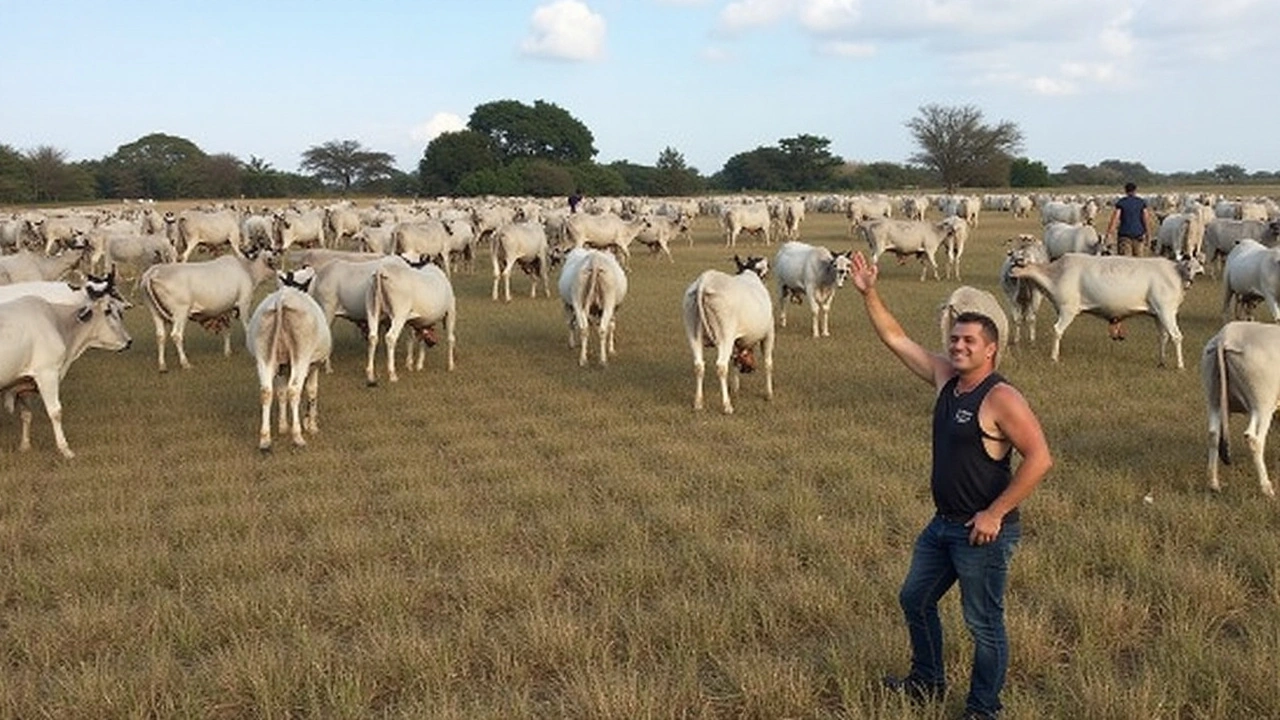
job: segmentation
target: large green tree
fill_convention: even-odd
[[[958,187],[968,184],[999,184],[1007,181],[1009,168],[1013,154],[1020,150],[1023,136],[1016,124],[1006,120],[994,125],[984,124],[982,112],[973,105],[949,106],[930,104],[921,107],[918,115],[905,123],[920,149],[910,160],[937,173],[948,192],[954,192]]]
[[[801,134],[794,137],[779,139],[778,146],[785,158],[783,169],[784,179],[788,190],[814,190],[830,187],[836,170],[844,163],[840,158],[832,154],[829,149],[831,141],[827,138],[806,134]]]
[[[206,154],[190,140],[161,133],[153,133],[118,148],[114,154],[103,159],[98,171],[102,174],[98,182],[99,187],[107,196],[116,198],[143,197],[158,199],[168,199],[205,196],[203,185]]]
[[[750,190],[778,191],[787,189],[787,157],[778,147],[759,147],[754,150],[737,154],[729,158],[720,172],[714,178],[716,186],[733,191]]]
[[[500,100],[479,105],[473,111],[468,122],[468,128],[487,137],[500,162],[505,163],[521,158],[537,158],[570,164],[590,161],[596,154],[593,135],[587,127],[567,111],[553,103],[537,100],[530,106],[514,100]]]
[[[391,154],[365,149],[357,140],[336,140],[308,148],[302,155],[301,169],[312,174],[322,182],[338,186],[344,194],[349,193],[352,189],[394,176],[396,172]]]
[[[1050,174],[1047,167],[1043,162],[1031,160],[1025,157],[1020,157],[1013,160],[1010,167],[1009,180],[1009,186],[1017,188],[1046,187],[1051,184]]]
[[[25,158],[22,153],[6,144],[0,144],[0,203],[11,203],[15,204],[29,202],[33,199],[32,195],[29,168]]]
[[[659,154],[655,168],[655,186],[649,194],[660,196],[690,195],[701,191],[704,184],[696,168],[689,167],[682,153],[668,145]]]
[[[428,144],[419,165],[418,171],[423,191],[430,195],[442,195],[454,192],[463,178],[473,172],[495,169],[499,163],[489,137],[472,129],[440,134]]]

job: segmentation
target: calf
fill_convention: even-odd
[[[752,372],[757,365],[751,348],[758,344],[764,357],[765,375],[765,397],[770,400],[773,395],[773,352],[775,337],[770,296],[762,280],[768,269],[767,261],[760,257],[750,257],[745,262],[734,256],[738,271],[734,276],[715,270],[704,271],[685,291],[683,299],[683,319],[688,343],[694,357],[695,379],[694,409],[703,409],[704,347],[716,347],[716,369],[719,380],[724,414],[734,413],[728,386],[729,364],[731,358],[740,373],[734,375],[733,387],[735,394],[739,388],[741,373]]]
[[[593,319],[598,326],[600,366],[607,365],[607,354],[615,354],[616,312],[625,298],[628,288],[627,275],[613,255],[599,250],[576,248],[566,254],[558,285],[569,329],[569,348],[580,347],[579,366],[586,366],[588,359],[588,331]]]
[[[814,246],[792,240],[781,245],[773,260],[773,269],[779,292],[779,325],[786,327],[786,313],[788,301],[799,303],[807,298],[811,312],[813,337],[829,337],[830,310],[836,289],[843,286],[851,269],[852,250],[842,253],[833,253],[827,248]]]

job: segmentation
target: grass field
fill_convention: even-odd
[[[796,306],[777,341],[774,400],[762,400],[762,377],[745,375],[733,416],[722,416],[711,370],[706,412],[692,411],[692,364],[678,316],[682,291],[703,269],[732,267],[713,223],[703,218],[693,247],[674,246],[675,263],[636,255],[612,365],[578,368],[557,299],[529,299],[523,277],[510,304],[491,302],[487,253],[475,274],[453,276],[459,307],[457,371],[444,372],[439,348],[428,352],[427,369],[387,384],[366,388],[363,343],[349,324],[336,325],[334,373],[320,378],[320,434],[298,450],[281,437],[269,456],[256,451],[257,383],[238,328],[230,359],[215,336],[188,328],[192,370],[157,373],[150,318],[140,305],[128,313],[134,348],[116,355],[91,350],[72,367],[63,387],[64,422],[75,460],[58,457],[46,418],[37,411],[31,452],[17,454],[17,418],[0,419],[0,718],[944,718],[962,710],[971,650],[954,593],[943,602],[951,689],[944,703],[917,709],[879,691],[880,675],[906,669],[908,647],[896,600],[914,536],[932,514],[927,481],[931,389],[906,371],[873,336],[853,288],[837,293],[830,339],[810,338],[808,308]],[[1004,698],[1010,718],[1280,718],[1275,659],[1280,656],[1280,510],[1261,495],[1247,461],[1226,469],[1222,494],[1206,490],[1206,424],[1197,369],[1201,347],[1220,325],[1217,283],[1201,278],[1179,313],[1188,369],[1157,368],[1155,323],[1134,318],[1126,342],[1108,341],[1105,322],[1084,315],[1067,331],[1057,365],[1046,358],[1054,310],[1042,307],[1039,345],[1015,348],[1002,370],[1037,409],[1058,464],[1024,507],[1024,539],[1015,558],[1007,601],[1013,660]],[[911,335],[937,345],[934,309],[956,283],[918,280],[918,267],[883,263],[881,290]],[[966,283],[994,291],[1005,238],[1038,226],[987,212],[965,255]],[[843,217],[810,216],[803,239],[839,250],[851,247]],[[1243,457],[1242,420],[1236,419],[1232,441]],[[738,252],[771,255],[773,250],[748,242]]]

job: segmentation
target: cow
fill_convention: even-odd
[[[780,211],[779,215],[781,234],[784,239],[794,241],[800,238],[800,226],[805,217],[805,201],[801,198],[784,200],[780,204]]]
[[[575,248],[590,247],[598,249],[608,249],[617,253],[623,266],[628,266],[630,257],[630,245],[640,233],[650,225],[649,221],[645,216],[627,221],[614,214],[593,215],[580,213],[569,215],[565,224],[567,239]]]
[[[975,312],[990,318],[996,326],[998,349],[1004,348],[1008,334],[1008,318],[995,297],[989,292],[968,286],[959,286],[940,305],[937,312],[943,350],[949,348],[952,329],[958,316],[966,312]],[[998,351],[995,360],[997,367],[1004,354]]]
[[[589,328],[593,322],[598,326],[600,366],[607,366],[608,354],[615,354],[616,312],[624,300],[628,289],[627,274],[613,255],[596,249],[574,248],[565,255],[558,286],[569,330],[569,348],[579,347],[579,366],[586,366],[588,362]]]
[[[137,277],[148,268],[155,264],[177,262],[177,253],[171,242],[163,234],[133,234],[131,235],[114,235],[107,237],[104,249],[106,261],[113,267],[119,266],[132,268]]]
[[[231,355],[231,315],[238,317],[247,334],[254,291],[257,286],[273,275],[271,250],[250,250],[247,256],[225,255],[210,261],[153,265],[144,272],[139,282],[143,298],[152,316],[155,332],[159,371],[167,372],[165,353],[166,335],[172,337],[182,369],[191,369],[191,364],[185,352],[184,339],[186,323],[189,317],[215,333],[224,333],[224,356]]]
[[[731,275],[712,269],[704,271],[686,290],[683,297],[683,321],[689,346],[693,354],[695,377],[694,410],[703,409],[704,347],[716,347],[716,369],[720,384],[723,412],[728,415],[734,412],[728,385],[729,366],[731,358],[739,372],[734,375],[733,388],[736,394],[740,384],[740,374],[752,372],[757,365],[752,348],[758,344],[764,358],[766,399],[773,398],[773,353],[775,336],[770,295],[762,279],[768,273],[768,261],[762,257],[748,257],[745,261],[734,255],[737,274]]]
[[[761,233],[765,245],[771,244],[771,232],[772,220],[767,204],[762,202],[755,202],[747,204],[730,206],[723,211],[720,218],[725,237],[725,246],[730,247],[735,246],[739,235],[744,231]]]
[[[1029,342],[1035,343],[1035,325],[1036,315],[1044,296],[1040,289],[1029,281],[1012,277],[1011,271],[1015,264],[1047,264],[1050,260],[1042,242],[1033,236],[1024,234],[1015,239],[1008,241],[1015,246],[1008,250],[999,275],[1001,288],[1005,295],[1014,324],[1013,334],[1008,341],[1009,346],[1018,344],[1021,339],[1021,332],[1023,325],[1027,326]]]
[[[128,348],[133,342],[122,320],[123,304],[108,294],[87,286],[89,298],[84,302],[71,305],[54,304],[36,296],[25,296],[0,304],[0,387],[9,402],[24,393],[38,391],[51,423],[57,448],[66,459],[74,457],[63,432],[60,384],[71,365],[88,348],[97,348],[118,351]],[[20,450],[30,449],[30,410],[24,402],[22,413],[22,435]]]
[[[1053,361],[1058,361],[1061,337],[1078,314],[1087,313],[1101,317],[1115,324],[1127,317],[1139,314],[1153,315],[1160,329],[1159,346],[1159,365],[1164,366],[1168,340],[1173,339],[1178,369],[1183,369],[1182,334],[1177,323],[1177,313],[1192,279],[1203,268],[1195,258],[1188,258],[1179,263],[1163,258],[1139,258],[1124,256],[1098,256],[1070,253],[1050,263],[1018,262],[1010,270],[1010,278],[1028,280],[1045,293],[1057,311],[1051,355]]]
[[[781,327],[787,327],[786,313],[788,302],[800,303],[807,298],[811,312],[813,337],[829,337],[830,310],[836,289],[843,286],[849,275],[852,259],[852,250],[841,253],[834,253],[827,248],[807,244],[797,241],[782,243],[773,260],[772,267],[779,293],[778,319]]]
[[[1245,412],[1249,417],[1245,435],[1262,492],[1267,496],[1274,497],[1275,491],[1266,469],[1264,456],[1266,440],[1275,410],[1280,403],[1280,325],[1235,321],[1226,324],[1206,344],[1201,357],[1201,378],[1207,407],[1209,438],[1208,467],[1209,485],[1212,490],[1219,491],[1218,460],[1230,465],[1228,416],[1230,412]]]
[[[166,213],[167,233],[170,240],[181,253],[181,262],[188,262],[196,249],[202,245],[212,249],[227,245],[237,257],[243,257],[241,229],[238,216],[234,211],[226,210],[207,212],[196,210],[187,210],[178,214]]]
[[[326,323],[331,326],[336,317],[343,317],[357,325],[364,336],[371,342],[376,342],[378,326],[370,328],[367,324],[369,287],[372,283],[374,272],[384,264],[406,264],[406,260],[399,255],[386,255],[367,260],[351,260],[335,259],[315,267],[315,276],[307,292],[318,302],[324,314]],[[331,362],[326,360],[326,372],[332,372]]]
[[[916,256],[922,260],[921,282],[931,267],[935,279],[940,279],[935,258],[938,247],[945,243],[955,231],[953,225],[946,222],[935,223],[887,219],[865,221],[857,226],[870,247],[872,264],[877,264],[880,256],[886,252],[892,252],[902,263],[907,256]]]
[[[1252,303],[1259,299],[1266,303],[1274,321],[1280,322],[1280,248],[1269,248],[1252,239],[1244,239],[1239,241],[1227,257],[1224,267],[1222,284],[1223,292],[1222,314],[1224,322],[1231,320],[1233,301],[1237,315],[1244,305],[1250,305],[1248,313],[1252,316]]]
[[[451,237],[453,231],[451,226],[440,220],[432,218],[425,218],[412,222],[399,223],[392,230],[392,244],[393,252],[404,255],[422,257],[430,259],[439,258],[446,275],[451,275],[450,253],[454,246]]]
[[[505,302],[511,302],[510,283],[511,270],[518,264],[532,279],[530,297],[536,297],[537,282],[540,278],[546,296],[550,297],[549,282],[548,278],[551,262],[546,232],[542,223],[532,222],[510,223],[499,228],[492,235],[491,255],[493,272],[492,300],[498,300],[499,282],[503,284]]]
[[[241,236],[243,244],[247,247],[270,248],[275,246],[275,215],[268,209],[264,208],[262,213],[245,212],[241,217]]]
[[[71,246],[54,256],[48,256],[38,252],[33,252],[25,249],[10,255],[0,256],[0,284],[35,281],[58,280],[71,271],[86,266],[93,250],[86,242],[75,240]]]
[[[1103,240],[1095,228],[1089,225],[1051,222],[1044,226],[1044,246],[1050,260],[1055,260],[1068,253],[1076,253],[1096,255],[1106,254]]]
[[[78,214],[52,217],[33,217],[27,219],[27,230],[42,243],[45,255],[53,255],[56,250],[71,243],[73,239],[79,236],[88,234],[95,227],[95,221],[93,217]]]
[[[1085,212],[1083,204],[1057,201],[1047,201],[1040,206],[1041,223],[1046,226],[1054,222],[1072,225],[1085,224]]]
[[[311,209],[301,212],[290,208],[273,214],[272,225],[273,248],[278,255],[293,246],[318,247],[326,247],[325,238],[325,215],[322,209]]]
[[[299,268],[303,266],[307,266],[317,269],[336,260],[343,260],[353,262],[360,262],[378,259],[387,255],[386,253],[365,252],[324,248],[303,248],[291,250],[284,254],[282,263],[283,267]]]
[[[272,438],[270,418],[273,397],[278,403],[277,415],[280,434],[289,431],[296,447],[306,445],[303,429],[312,434],[318,433],[318,364],[328,359],[332,349],[331,331],[318,304],[305,291],[306,284],[315,274],[310,268],[281,274],[281,287],[264,298],[255,309],[247,326],[245,346],[256,364],[261,412],[259,450],[271,450]],[[305,418],[300,410],[304,387],[307,403]]]
[[[901,203],[903,219],[907,220],[924,221],[928,205],[928,201],[924,198],[909,195],[902,198]]]
[[[957,216],[945,218],[940,222],[948,227],[945,239],[947,255],[946,279],[951,279],[953,272],[956,280],[960,282],[960,264],[970,232],[971,224]]]
[[[435,325],[442,324],[446,342],[447,370],[455,370],[456,323],[457,315],[455,295],[450,280],[440,267],[427,263],[416,267],[405,262],[383,261],[373,271],[366,296],[368,334],[367,385],[377,385],[374,363],[379,329],[383,319],[389,320],[389,325],[385,337],[388,377],[391,382],[399,381],[394,358],[400,334],[407,324],[412,334],[406,362],[407,367],[422,370],[426,350],[418,345],[435,346],[438,337]],[[413,361],[413,350],[416,346],[421,351],[415,368]]]
[[[1171,256],[1176,260],[1180,260],[1185,256],[1195,256],[1203,262],[1203,249],[1205,225],[1199,213],[1177,213],[1167,215],[1161,222],[1156,234],[1155,253],[1162,255]]]
[[[1010,211],[1013,217],[1017,219],[1027,218],[1035,205],[1031,198],[1025,195],[1014,195],[1010,203]]]
[[[1215,219],[1205,224],[1203,251],[1211,277],[1215,275],[1214,270],[1219,261],[1225,258],[1240,240],[1247,238],[1256,240],[1266,246],[1275,246],[1280,235],[1280,221],[1263,222],[1254,220],[1246,221],[1223,219]]]
[[[648,225],[635,237],[635,241],[643,244],[649,247],[651,253],[661,253],[674,263],[670,250],[670,242],[676,237],[683,234],[688,234],[692,237],[688,220],[685,216],[673,217],[655,214],[645,216]]]
[[[354,239],[360,232],[362,228],[359,213],[350,202],[327,206],[323,208],[324,228],[327,241],[325,245],[329,247],[337,247],[345,237]]]

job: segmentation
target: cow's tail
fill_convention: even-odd
[[[721,343],[714,329],[714,323],[710,321],[715,315],[715,310],[707,304],[706,281],[701,281],[697,284],[696,295],[696,305],[704,343],[717,346]]]
[[[370,319],[368,332],[376,336],[379,331],[384,306],[389,305],[386,295],[386,290],[384,280],[383,269],[380,268],[373,273],[371,299],[368,319]]]
[[[280,368],[281,344],[288,341],[284,331],[286,307],[284,301],[284,293],[276,295],[275,306],[270,312],[272,321],[270,341],[266,350],[266,356],[259,361],[267,367],[272,369],[273,373],[278,373]],[[284,352],[286,359],[289,354]]]
[[[1231,463],[1229,445],[1229,422],[1228,381],[1225,352],[1225,336],[1219,334],[1215,349],[1218,375],[1219,393],[1218,399],[1220,418],[1218,452],[1219,458],[1223,463],[1228,465]]]
[[[165,322],[172,323],[173,319],[172,313],[163,303],[156,292],[154,286],[154,274],[144,273],[139,282],[146,295],[149,303],[161,317]]]
[[[590,314],[591,308],[595,306],[603,310],[603,293],[600,286],[601,278],[604,269],[598,262],[594,261],[583,265],[578,302],[580,307]]]

